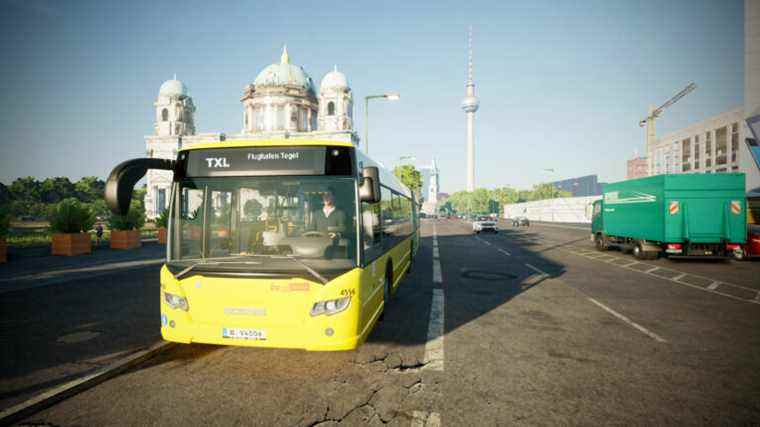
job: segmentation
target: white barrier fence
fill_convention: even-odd
[[[504,218],[507,219],[523,216],[533,221],[557,222],[572,223],[590,223],[592,217],[593,201],[601,199],[601,196],[590,196],[588,197],[578,197],[550,199],[528,202],[504,205]]]

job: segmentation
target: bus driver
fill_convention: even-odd
[[[334,239],[339,238],[341,234],[345,232],[345,213],[335,206],[335,198],[332,190],[328,190],[322,195],[323,205],[322,209],[315,211],[312,218],[312,230],[327,234]]]

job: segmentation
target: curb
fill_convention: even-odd
[[[148,348],[114,362],[107,366],[81,378],[65,383],[0,412],[0,426],[11,425],[55,404],[116,376],[130,368],[139,364],[176,345],[166,341],[161,341]]]

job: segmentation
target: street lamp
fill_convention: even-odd
[[[365,154],[369,154],[368,143],[368,108],[370,99],[384,99],[394,101],[400,100],[400,94],[397,92],[388,92],[381,95],[369,95],[364,98],[365,102],[364,109],[365,113],[364,128]]]

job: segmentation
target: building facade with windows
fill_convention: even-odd
[[[646,157],[636,157],[627,161],[627,172],[626,179],[632,179],[644,177],[648,176],[648,162]]]
[[[751,156],[746,147],[745,138],[743,127],[744,112],[742,107],[709,118],[658,138],[651,148],[649,155],[653,160],[651,175],[678,173],[711,173],[742,172],[742,156]]]
[[[154,158],[175,159],[180,148],[206,143],[237,139],[242,140],[277,138],[308,139],[325,139],[359,143],[353,128],[353,95],[346,76],[336,68],[324,75],[318,93],[310,75],[300,66],[293,64],[285,46],[278,62],[272,63],[260,71],[252,83],[245,85],[240,101],[243,107],[242,132],[238,134],[210,133],[196,134],[196,106],[185,83],[174,78],[163,83],[154,104],[155,112],[154,135],[145,136],[146,156]],[[172,182],[171,171],[149,170],[147,174],[147,192],[145,198],[146,218],[151,219],[157,218],[168,207]]]

